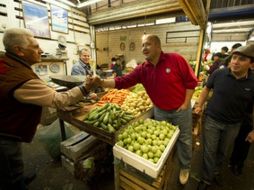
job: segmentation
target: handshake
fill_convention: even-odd
[[[103,83],[104,79],[99,78],[101,77],[95,76],[87,76],[85,84],[86,91],[87,90],[89,91],[91,88],[101,86],[99,87],[103,87]]]

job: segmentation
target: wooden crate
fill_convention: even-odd
[[[120,189],[127,190],[153,190],[162,189],[163,183],[163,177],[164,171],[160,173],[162,174],[150,184],[147,183],[136,177],[135,177],[127,172],[128,171],[120,170],[119,182],[120,188]]]
[[[120,160],[120,164],[115,164],[115,190],[166,190],[168,186],[168,179],[172,176],[173,170],[173,160],[175,153],[175,147],[174,147],[169,156],[162,170],[157,178],[155,179],[141,172],[130,166],[126,166],[126,164],[121,161]]]

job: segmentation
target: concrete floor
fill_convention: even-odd
[[[32,190],[114,190],[114,180],[113,173],[99,178],[96,178],[92,185],[88,185],[81,181],[74,178],[66,169],[61,166],[61,162],[52,160],[45,147],[36,136],[34,140],[31,144],[24,144],[23,149],[25,165],[25,169],[26,173],[31,173],[29,172],[35,171],[37,175],[36,179],[30,184],[29,189]],[[254,190],[254,150],[253,146],[252,146],[248,156],[248,160],[246,160],[245,167],[241,176],[234,176],[227,167],[227,162],[222,170],[223,170],[223,174],[224,184],[222,187],[217,186],[213,186],[208,190]],[[196,146],[195,145],[193,155],[191,177],[188,183],[184,186],[180,185],[178,181],[178,174],[179,170],[176,158],[175,163],[173,167],[173,173],[171,179],[169,179],[169,185],[168,190],[195,190],[197,187],[198,179],[200,168],[202,156],[201,155],[201,146]],[[197,141],[199,140],[197,137]]]

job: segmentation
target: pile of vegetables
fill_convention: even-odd
[[[117,138],[117,145],[122,147],[148,160],[154,163],[157,163],[169,142],[173,135],[177,127],[165,121],[158,121],[150,119],[142,120],[142,119],[132,123],[127,127],[121,131]]]
[[[203,86],[197,86],[195,89],[195,90],[193,94],[192,99],[197,100],[198,100],[203,88],[201,87]]]
[[[147,111],[151,108],[152,108],[152,103],[145,90],[136,93],[130,92],[130,93],[126,98],[121,107],[121,108],[127,112],[132,114],[135,117],[137,117],[143,113]]]
[[[89,112],[87,116],[84,120],[85,123],[89,125],[103,129],[111,133],[113,133],[122,126],[123,126],[128,123],[128,122],[134,118],[132,115],[124,111],[117,105],[109,103],[107,103],[102,107],[97,107]]]
[[[129,90],[123,89],[119,90],[115,89],[112,89],[110,90],[103,96],[101,98],[97,103],[98,106],[102,106],[106,103],[114,103],[119,105],[123,105],[122,104],[124,101],[126,97],[130,92]]]
[[[137,83],[131,91],[135,93],[137,93],[141,91],[145,91],[145,89],[143,85],[139,83],[138,84]]]

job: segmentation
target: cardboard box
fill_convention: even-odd
[[[117,144],[113,147],[113,151],[114,157],[115,157],[130,165],[140,171],[152,177],[153,178],[157,178],[161,170],[169,155],[169,154],[176,142],[180,132],[179,128],[176,128],[176,130],[170,140],[166,148],[162,154],[160,158],[156,164],[152,163],[151,161],[147,160],[140,156],[124,148],[117,145]]]
[[[100,141],[98,140],[97,139],[97,138],[82,131],[83,132],[81,132],[66,140],[62,142],[61,143],[60,149],[62,154],[63,154],[69,159],[72,161],[76,162],[80,157],[88,152],[94,146]]]

